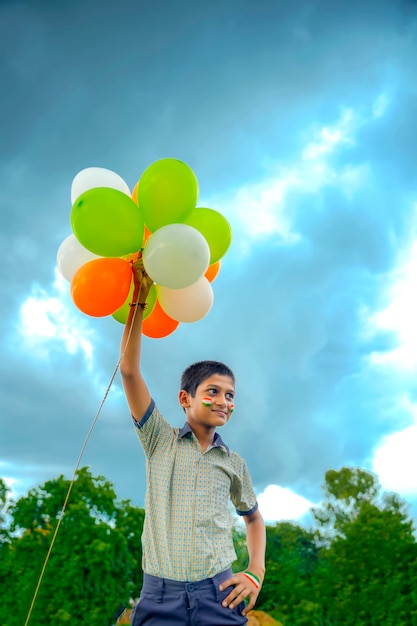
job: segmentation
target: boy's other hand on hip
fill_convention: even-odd
[[[248,599],[247,605],[242,613],[245,615],[254,607],[261,588],[261,583],[258,588],[247,577],[244,572],[234,573],[234,575],[223,582],[219,587],[220,591],[224,590],[233,585],[233,589],[223,601],[222,605],[231,609],[235,608],[239,603]]]

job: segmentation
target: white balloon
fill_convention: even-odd
[[[60,272],[65,279],[69,282],[71,282],[74,275],[79,268],[86,263],[94,259],[101,258],[88,250],[78,241],[74,234],[70,234],[61,244],[57,253],[57,265]]]
[[[206,272],[210,259],[210,250],[206,238],[196,229],[188,225],[175,223],[164,226],[155,231],[149,238],[143,252],[143,262],[145,270],[155,283],[173,289],[180,289],[193,284]]]
[[[196,283],[182,289],[170,289],[160,285],[156,285],[158,300],[165,313],[175,320],[186,323],[194,322],[203,318],[210,310],[213,304],[214,296],[211,284],[204,275]]]
[[[72,205],[82,193],[94,188],[103,187],[112,188],[122,192],[129,196],[132,196],[130,190],[127,184],[118,174],[111,170],[99,167],[90,167],[82,170],[74,177],[71,188],[71,201]]]

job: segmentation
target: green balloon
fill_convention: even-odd
[[[173,223],[181,223],[196,206],[198,195],[198,181],[192,169],[185,162],[171,158],[166,158],[157,161],[150,165],[143,173],[139,180],[137,189],[138,203],[144,213],[145,223],[149,230],[153,232],[163,226]]]
[[[144,236],[144,218],[143,213],[136,203],[126,194],[111,188],[94,188],[87,191],[78,197],[72,208],[70,218],[73,231],[79,242],[90,251],[100,256],[109,257],[116,257],[128,255],[141,249]]]
[[[130,304],[132,301],[134,290],[134,283],[133,278],[131,286],[127,299],[124,304],[116,311],[111,315],[115,320],[125,325],[129,316],[130,308]],[[152,312],[155,306],[157,297],[156,289],[154,285],[151,285],[146,301],[146,306],[143,313],[143,319],[146,319]]]
[[[224,216],[215,210],[208,208],[195,208],[184,221],[184,223],[191,226],[200,231],[207,241],[210,249],[210,265],[221,259],[227,251],[231,243],[232,235],[231,226]]]

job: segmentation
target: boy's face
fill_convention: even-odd
[[[187,415],[187,419],[191,426],[195,426],[216,427],[224,425],[230,418],[234,408],[234,400],[235,392],[233,380],[228,376],[218,374],[214,374],[205,380],[198,386],[194,397],[184,390],[180,391],[179,398],[180,404],[185,410]]]

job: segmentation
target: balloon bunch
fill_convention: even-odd
[[[72,207],[70,219],[73,232],[60,245],[57,255],[58,270],[69,283],[72,300],[79,310],[88,315],[98,317],[110,315],[120,323],[126,323],[134,287],[132,265],[138,254],[142,254],[144,268],[154,283],[149,293],[143,320],[143,333],[151,338],[164,337],[174,332],[181,322],[194,322],[203,318],[211,309],[213,302],[212,282],[219,273],[221,260],[230,245],[232,235],[230,225],[223,215],[213,209],[197,207],[198,181],[192,169],[185,163],[177,159],[165,158],[152,163],[142,174],[131,193],[127,183],[116,173],[105,168],[91,167],[80,171],[73,180],[71,190]]]

